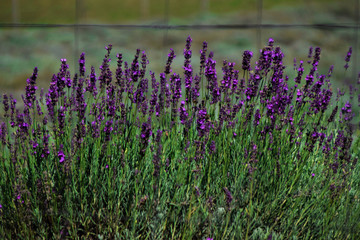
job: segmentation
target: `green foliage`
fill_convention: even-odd
[[[49,119],[49,123],[43,124],[44,115],[33,106],[26,109],[26,99],[24,114],[28,128],[24,134],[20,110],[16,116],[15,127],[10,126],[15,114],[5,115],[6,137],[0,144],[0,236],[6,239],[97,239],[243,239],[356,239],[360,236],[358,216],[360,216],[360,167],[356,162],[359,157],[359,131],[353,132],[351,126],[344,116],[337,114],[334,121],[328,121],[334,107],[343,108],[345,103],[343,98],[329,103],[328,109],[316,112],[311,107],[312,95],[305,96],[303,102],[295,100],[297,89],[306,90],[304,85],[294,88],[287,88],[287,81],[283,81],[284,93],[295,96],[283,110],[270,114],[270,101],[276,97],[276,92],[267,91],[266,102],[260,92],[275,86],[276,70],[280,65],[264,70],[241,71],[250,89],[252,79],[257,73],[262,78],[256,95],[250,98],[244,90],[238,94],[222,93],[220,102],[211,102],[212,93],[205,86],[208,76],[200,69],[201,85],[199,102],[186,100],[185,107],[188,114],[188,125],[181,123],[181,117],[173,115],[172,106],[163,108],[159,113],[142,112],[142,103],[135,102],[132,90],[124,90],[120,84],[107,83],[104,87],[98,86],[98,96],[89,90],[91,75],[79,75],[79,81],[84,81],[85,86],[78,84],[57,92],[59,96],[52,114],[49,108],[51,88],[39,106]],[[50,86],[60,86],[62,73],[67,76],[65,59],[58,74],[59,78]],[[80,115],[82,93],[87,106],[84,116]],[[49,155],[44,157],[46,142],[45,138],[49,132]],[[203,134],[200,121],[213,126]],[[324,133],[327,137],[323,141],[313,136],[314,132]],[[153,130],[147,139],[145,136],[144,126],[149,127]],[[257,125],[255,119],[257,109],[262,114]],[[352,146],[338,146],[340,138]],[[60,111],[65,105],[63,129]],[[330,149],[327,153],[323,151],[327,138]],[[99,124],[99,136],[95,136],[95,122]],[[331,166],[337,160],[340,164],[335,172]],[[116,91],[114,102],[110,93],[113,86]],[[205,119],[201,120],[201,109],[206,109]],[[125,73],[120,79],[131,83]],[[239,111],[232,110],[242,100]],[[110,114],[111,106],[115,106],[115,115]],[[179,102],[172,103],[176,110],[180,107]],[[107,54],[101,69],[106,69]],[[171,74],[163,74],[170,83]],[[186,89],[182,88],[183,97],[185,102]],[[176,94],[173,89],[167,99]],[[162,135],[157,139],[157,131],[162,131]],[[214,142],[215,149],[209,147]]]

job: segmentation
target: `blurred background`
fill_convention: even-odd
[[[240,68],[244,49],[254,51],[253,64],[259,55],[259,49],[266,45],[270,36],[281,47],[285,55],[285,61],[290,79],[295,76],[293,68],[294,59],[307,61],[308,50],[310,46],[322,48],[320,67],[320,73],[327,74],[329,67],[335,64],[333,80],[335,86],[344,86],[344,83],[356,83],[358,77],[360,60],[359,51],[360,0],[200,0],[109,0],[100,2],[96,0],[68,0],[64,1],[46,0],[0,0],[0,93],[10,93],[19,99],[26,85],[26,79],[30,77],[35,66],[39,67],[38,85],[45,88],[49,86],[52,75],[59,70],[61,57],[67,59],[72,73],[79,71],[77,61],[81,53],[85,51],[87,74],[93,65],[99,74],[99,67],[106,52],[104,47],[109,44],[113,44],[112,59],[112,69],[116,68],[116,53],[122,53],[125,61],[131,62],[137,48],[146,51],[150,62],[148,69],[153,71],[158,75],[164,68],[169,48],[174,48],[177,57],[173,65],[178,72],[182,74],[183,52],[187,36],[191,34],[193,55],[192,64],[196,70],[199,65],[199,51],[202,47],[202,41],[208,41],[208,51],[214,51],[220,72],[223,59],[236,62]],[[350,67],[346,72],[344,59],[350,46],[353,50]]]

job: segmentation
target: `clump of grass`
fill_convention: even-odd
[[[209,53],[206,41],[200,51],[200,69],[194,69],[191,64],[191,38],[187,37],[184,52],[183,78],[170,67],[176,55],[171,49],[163,72],[158,75],[152,72],[147,73],[148,58],[145,52],[137,51],[132,62],[123,61],[122,54],[116,54],[116,72],[110,70],[111,44],[106,49],[106,53],[97,76],[94,66],[86,70],[84,53],[80,55],[78,73],[71,77],[66,59],[62,59],[59,72],[53,75],[49,89],[38,96],[36,82],[38,71],[37,67],[27,81],[23,110],[17,108],[17,102],[12,96],[2,95],[4,121],[0,123],[1,152],[0,207],[0,233],[5,239],[30,238],[143,239],[228,239],[353,238],[360,237],[358,217],[360,213],[358,177],[359,138],[352,122],[354,114],[352,107],[356,90],[351,91],[350,99],[346,99],[342,91],[333,92],[330,81],[332,69],[325,75],[318,72],[317,67],[320,60],[320,48],[310,49],[309,59],[294,63],[297,78],[291,79],[285,74],[284,55],[271,38],[266,47],[261,50],[259,59],[252,65],[253,52],[244,51],[241,67],[235,69],[235,63],[223,61],[223,77],[218,77],[213,51]],[[350,50],[346,58],[345,73],[351,56]]]

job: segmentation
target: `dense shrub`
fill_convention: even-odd
[[[0,195],[0,235],[9,239],[43,238],[126,239],[290,239],[329,238],[340,239],[360,237],[359,170],[357,163],[359,156],[359,134],[353,122],[354,112],[352,108],[356,89],[352,89],[351,94],[332,90],[330,80],[332,69],[326,74],[319,73],[317,69],[321,54],[320,48],[310,48],[309,59],[294,63],[295,79],[290,79],[286,73],[281,49],[270,39],[267,46],[261,50],[259,59],[254,63],[252,51],[244,51],[241,67],[236,68],[235,63],[223,61],[222,77],[218,77],[213,51],[209,53],[206,41],[200,51],[200,69],[194,69],[191,64],[192,51],[191,46],[192,39],[188,36],[184,52],[183,77],[173,71],[171,66],[176,54],[171,48],[163,73],[147,72],[148,59],[146,54],[138,49],[132,62],[125,62],[121,54],[117,54],[117,67],[114,73],[110,68],[112,45],[106,46],[106,53],[97,76],[94,66],[86,70],[84,53],[80,55],[78,73],[71,77],[66,59],[61,59],[60,71],[53,76],[48,90],[37,95],[37,67],[28,80],[22,108],[17,107],[17,101],[10,95],[3,94],[3,120],[0,124],[0,154],[1,164]],[[351,57],[351,47],[345,59],[345,74]]]

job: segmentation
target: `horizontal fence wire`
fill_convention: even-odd
[[[0,23],[0,28],[108,28],[131,29],[163,29],[172,30],[195,29],[248,29],[265,28],[263,29],[272,28],[302,28],[325,29],[354,29],[358,30],[360,26],[357,24],[208,24],[197,24],[175,25],[162,24],[156,25],[129,24],[54,24],[32,23]]]

